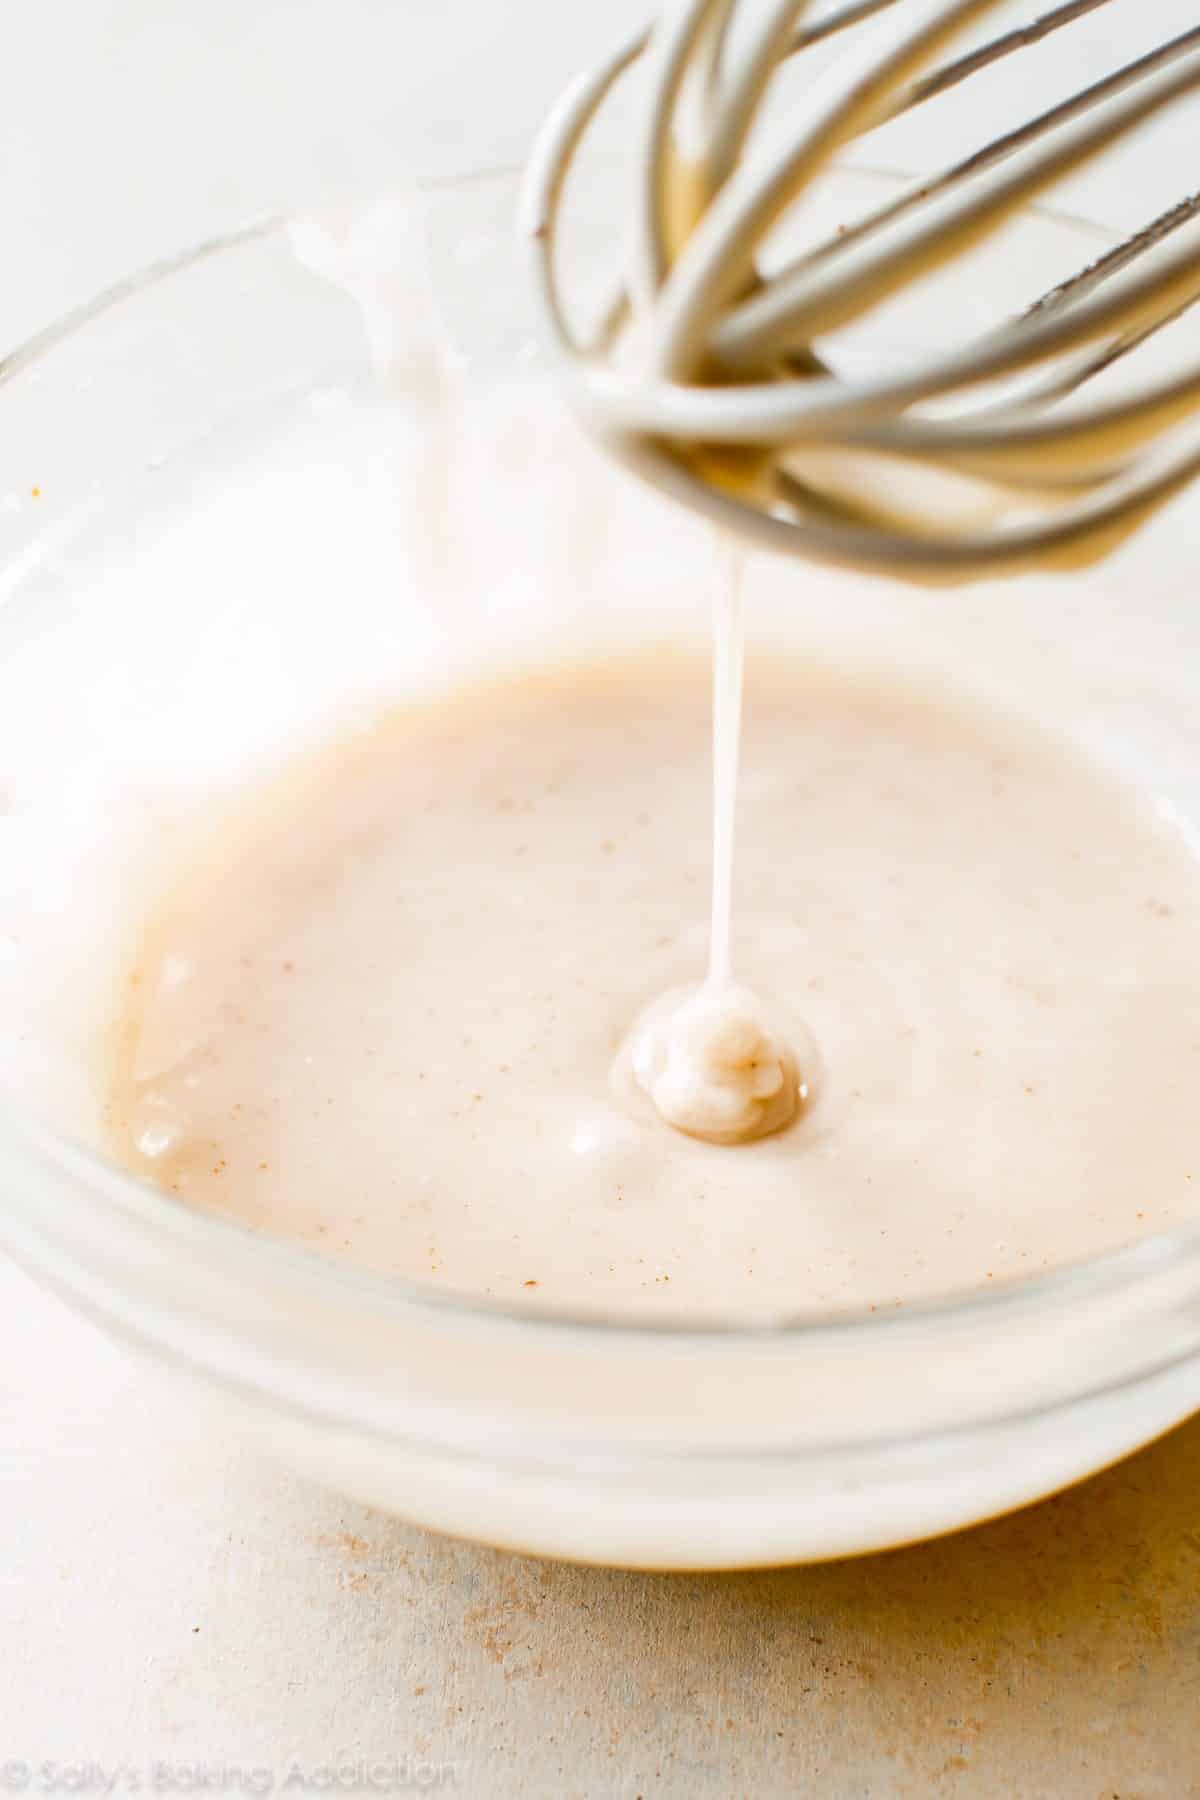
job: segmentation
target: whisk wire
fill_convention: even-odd
[[[970,184],[965,195],[942,209],[926,206],[931,216],[901,240],[891,230],[895,217],[849,244],[833,245],[818,267],[808,266],[777,277],[725,319],[711,350],[724,367],[748,366],[849,322],[902,287],[928,267],[969,249],[1021,206],[1114,145],[1169,104],[1200,87],[1200,33],[1188,34],[1197,46],[1144,74],[1131,93],[1112,88],[1104,106],[1094,96],[1062,110],[1069,123],[985,187]],[[951,172],[929,184],[940,197],[960,184]],[[1049,130],[1044,114],[1027,142]],[[1018,146],[1009,145],[1002,154],[1010,157]]]
[[[1102,554],[1197,472],[1200,445],[1158,442],[1200,408],[1200,365],[1190,363],[1117,399],[1078,398],[1086,384],[1183,314],[1200,298],[1200,249],[1175,235],[1200,214],[1200,195],[1185,200],[1017,316],[957,346],[857,381],[843,380],[814,345],[990,235],[1018,208],[1200,86],[1200,27],[1193,28],[1070,95],[770,274],[760,266],[764,241],[787,209],[852,138],[995,65],[1110,2],[1070,0],[947,61],[946,52],[1002,0],[940,0],[905,9],[903,30],[896,30],[896,0],[854,0],[812,24],[803,0],[767,0],[734,51],[730,31],[739,0],[681,0],[654,34],[631,39],[597,74],[571,87],[544,130],[526,184],[525,217],[552,342],[582,418],[620,456],[660,486],[763,542],[831,560],[940,580]],[[650,43],[655,55],[644,125],[636,241],[628,274],[591,345],[577,337],[560,298],[554,242],[565,180],[582,137],[613,85]],[[889,501],[874,478],[878,461],[917,464],[982,480],[1041,501],[1043,512],[960,533]],[[856,45],[807,95],[803,118],[768,155],[747,154],[775,68],[789,56],[846,31]],[[921,412],[925,403],[1048,368],[1022,391],[948,416]],[[863,461],[861,485],[849,493],[803,471],[806,455],[832,448]],[[738,453],[734,464],[713,452],[722,444]],[[625,355],[631,319],[636,357]],[[691,130],[680,129],[690,94]]]

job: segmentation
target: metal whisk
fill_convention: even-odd
[[[941,264],[990,238],[1013,213],[1200,84],[1200,25],[1082,89],[768,273],[759,256],[767,235],[846,143],[1110,2],[1066,0],[1037,21],[944,61],[955,40],[1001,0],[848,0],[812,23],[802,0],[683,0],[565,93],[543,130],[527,172],[524,210],[546,322],[578,416],[614,452],[655,483],[751,539],[821,560],[925,580],[958,579],[1099,557],[1200,471],[1200,438],[1185,423],[1200,406],[1200,360],[1101,399],[1088,384],[1200,299],[1200,246],[1184,227],[1200,214],[1200,194],[1192,195],[1027,309],[984,333],[862,379],[838,374],[835,335]],[[569,324],[555,244],[570,171],[584,135],[614,85],[645,52],[653,64],[642,120],[631,238],[617,290],[596,332],[585,337]],[[761,146],[755,131],[779,65],[842,32],[852,47],[812,88],[775,143]],[[904,506],[893,491],[896,466],[985,486],[994,511],[985,526],[949,527],[939,506]],[[749,24],[739,48],[731,28],[738,15]],[[833,483],[819,472],[833,458]]]

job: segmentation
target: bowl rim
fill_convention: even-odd
[[[865,1343],[877,1350],[921,1331],[1012,1321],[1058,1309],[1064,1316],[1089,1300],[1132,1291],[1193,1257],[1200,1261],[1200,1221],[1154,1233],[1042,1272],[901,1303],[784,1315],[759,1322],[738,1318],[691,1321],[676,1317],[636,1318],[580,1309],[522,1305],[382,1274],[255,1231],[237,1220],[199,1212],[0,1096],[0,1120],[36,1159],[50,1161],[94,1205],[97,1199],[157,1237],[172,1237],[222,1263],[261,1268],[387,1319],[419,1319],[431,1325],[483,1328],[547,1343],[566,1336],[574,1346],[694,1348],[715,1352]],[[37,365],[107,312],[210,260],[286,233],[309,209],[297,207],[267,213],[147,263],[65,311],[0,358],[0,389]],[[459,174],[412,177],[392,185],[423,197],[492,182],[517,186],[521,165],[502,162]],[[1040,202],[1025,210],[1093,238],[1099,244],[1112,243],[1114,230],[1092,215]],[[919,179],[924,171],[852,155],[837,160],[837,172],[898,183]]]

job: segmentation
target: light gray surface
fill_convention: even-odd
[[[555,1567],[443,1542],[306,1488],[239,1448],[197,1433],[189,1414],[15,1271],[0,1265],[0,1789],[10,1760],[30,1762],[30,1792],[48,1792],[43,1760],[76,1766],[76,1790],[156,1788],[155,1758],[170,1765],[173,1787],[237,1793],[261,1764],[285,1792],[293,1761],[315,1778],[332,1757],[453,1762],[460,1792],[492,1795],[920,1794],[1180,1797],[1200,1790],[1200,1423],[1066,1498],[944,1544],[824,1569],[726,1578],[645,1577]],[[644,10],[623,0],[578,9],[543,0],[254,0],[46,0],[4,11],[0,82],[1,347],[134,266],[270,206],[392,180],[407,170],[466,169],[514,159],[560,77]],[[1109,194],[1101,171],[1079,194],[1132,221],[1185,182],[1195,127],[1179,114],[1163,126],[1147,184]],[[1136,45],[1194,22],[1186,0],[1118,1],[1077,52],[1080,71],[1119,35]]]
[[[302,1792],[289,1773],[299,1763],[314,1782],[329,1761],[422,1761],[453,1768],[459,1792],[484,1796],[925,1795],[1170,1797],[1200,1793],[1200,1421],[1077,1491],[1017,1516],[929,1546],[826,1567],[722,1577],[646,1576],[541,1563],[436,1538],[303,1485],[238,1446],[201,1432],[167,1392],[7,1269],[0,1297],[0,1506],[8,1546],[0,1579],[0,1763],[28,1761],[32,1792],[44,1792],[42,1761],[134,1772],[153,1791],[158,1761],[170,1766],[173,1785],[271,1771],[275,1792]]]
[[[3,230],[0,353],[66,308],[157,256],[276,208],[386,186],[409,175],[458,173],[520,160],[534,125],[578,60],[592,58],[645,15],[645,0],[605,0],[601,7],[535,0],[252,0],[11,0],[0,9],[0,220]]]

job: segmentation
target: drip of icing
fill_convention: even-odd
[[[788,1126],[808,1092],[793,1054],[766,1023],[756,995],[731,981],[715,985],[710,979],[697,989],[672,990],[644,1012],[635,1027],[626,1052],[635,1082],[646,1092],[663,1120],[682,1132],[718,1144],[742,1144]]]
[[[744,665],[743,553],[720,541],[713,609],[713,845],[709,963],[706,979],[698,989],[671,990],[640,1016],[617,1064],[627,1065],[637,1086],[648,1095],[659,1115],[676,1129],[714,1143],[735,1144],[765,1136],[790,1124],[807,1093],[795,1056],[767,1021],[760,1000],[733,978],[731,943],[732,883]]]

